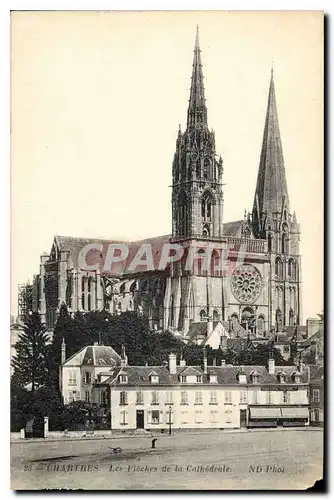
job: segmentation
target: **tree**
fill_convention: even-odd
[[[29,419],[31,408],[31,393],[21,386],[20,384],[16,383],[16,380],[12,378],[11,384],[10,399],[10,408],[11,432],[17,432],[24,427],[26,423]]]
[[[46,327],[42,324],[40,316],[38,312],[34,312],[25,319],[23,332],[18,336],[18,341],[15,345],[16,354],[13,356],[12,365],[14,369],[14,378],[21,387],[31,384],[31,391],[34,392],[39,387],[43,385],[47,379],[48,373],[48,369],[46,360],[48,337],[46,333]]]
[[[282,356],[279,350],[275,348],[268,344],[260,344],[255,347],[251,345],[242,351],[237,355],[235,364],[244,365],[258,365],[267,366],[270,355],[272,355],[276,365],[281,366],[285,365],[290,363],[285,360]]]
[[[63,422],[64,428],[71,430],[72,429],[76,430],[86,428],[87,420],[91,414],[92,410],[90,404],[84,401],[75,401],[65,406],[64,411],[63,418]]]

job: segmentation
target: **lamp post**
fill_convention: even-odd
[[[169,425],[169,435],[171,435],[172,419],[172,406],[169,406],[169,423],[168,421]]]

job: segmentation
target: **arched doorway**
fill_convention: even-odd
[[[254,323],[255,317],[253,308],[249,307],[245,307],[242,312],[241,321],[241,326],[246,330],[254,331],[255,324]]]

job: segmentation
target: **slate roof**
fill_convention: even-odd
[[[188,367],[193,369],[192,374],[203,374],[203,384],[213,385],[209,381],[210,375],[216,375],[217,379],[216,385],[239,385],[238,380],[238,374],[242,373],[246,375],[247,383],[252,384],[250,374],[257,372],[259,376],[259,383],[256,385],[279,384],[277,374],[284,371],[286,375],[286,380],[284,385],[294,383],[293,373],[298,373],[298,369],[295,365],[281,367],[281,366],[275,367],[275,374],[268,374],[267,367],[255,365],[241,366],[226,365],[224,366],[209,366],[205,375],[202,366],[196,366]],[[177,366],[177,374],[170,374],[168,367],[164,366],[128,366],[121,369],[126,372],[128,377],[128,384],[119,384],[123,387],[128,386],[151,386],[149,376],[152,371],[156,371],[159,377],[159,383],[153,386],[183,385],[180,381],[180,374],[184,372],[185,368]],[[102,383],[114,386],[118,385],[117,379],[120,369],[116,369],[111,377]],[[306,369],[301,375],[301,383],[308,383],[308,375]]]
[[[188,366],[183,368],[185,369],[179,373],[181,374],[179,375],[186,376],[193,376],[202,375],[203,372],[197,368],[193,366]]]
[[[223,236],[230,236],[241,237],[241,225],[242,227],[243,220],[236,220],[238,221],[233,221],[226,223],[223,224]]]
[[[247,337],[238,337],[236,338],[228,338],[227,341],[227,349],[231,349],[235,351],[235,352],[239,352],[245,349],[247,344]]]
[[[103,272],[107,275],[116,276],[130,275],[142,272],[147,270],[147,266],[138,265],[134,270],[129,271],[129,266],[141,245],[146,243],[152,245],[152,252],[154,267],[157,270],[160,261],[163,244],[169,242],[171,235],[165,235],[136,241],[116,240],[110,240],[94,238],[82,238],[62,236],[57,235],[54,239],[59,250],[69,252],[74,267],[79,270],[78,258],[80,250],[85,246],[89,244],[95,243],[102,246],[102,253],[97,249],[93,249],[88,252],[86,258],[87,263],[91,265],[105,262],[109,244],[124,244],[128,245],[129,251],[127,258],[117,263],[113,263],[112,268]]]
[[[310,366],[310,382],[313,383],[323,383],[324,375],[324,370],[323,366],[311,365]]]
[[[190,342],[198,337],[202,336],[206,337],[207,335],[207,321],[203,321],[201,322],[194,322],[190,323],[188,333],[186,337]],[[218,322],[213,322],[213,330],[217,326]]]
[[[111,346],[103,346],[96,345],[92,346],[87,346],[83,348],[68,359],[65,362],[63,366],[114,366],[120,363],[121,358],[114,350]]]
[[[86,245],[95,243],[103,246],[102,253],[97,249],[89,251],[86,259],[88,264],[96,264],[100,262],[104,262],[107,253],[108,245],[115,243],[124,244],[128,245],[129,251],[127,258],[120,262],[114,263],[111,270],[106,270],[104,274],[115,276],[131,275],[142,272],[147,270],[145,266],[138,265],[134,270],[129,271],[129,266],[141,245],[146,244],[151,244],[153,257],[154,269],[157,269],[161,258],[161,254],[164,243],[168,243],[172,237],[170,234],[134,241],[109,239],[89,238],[55,235],[54,240],[59,251],[65,251],[69,252],[74,267],[79,270],[78,260],[78,256],[81,249]],[[240,234],[237,234],[243,221],[234,221],[223,224],[223,232],[224,236],[231,236],[240,237]]]

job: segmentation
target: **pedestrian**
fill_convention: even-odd
[[[151,448],[155,448],[155,444],[157,440],[157,438],[153,438],[152,441],[152,443]]]

